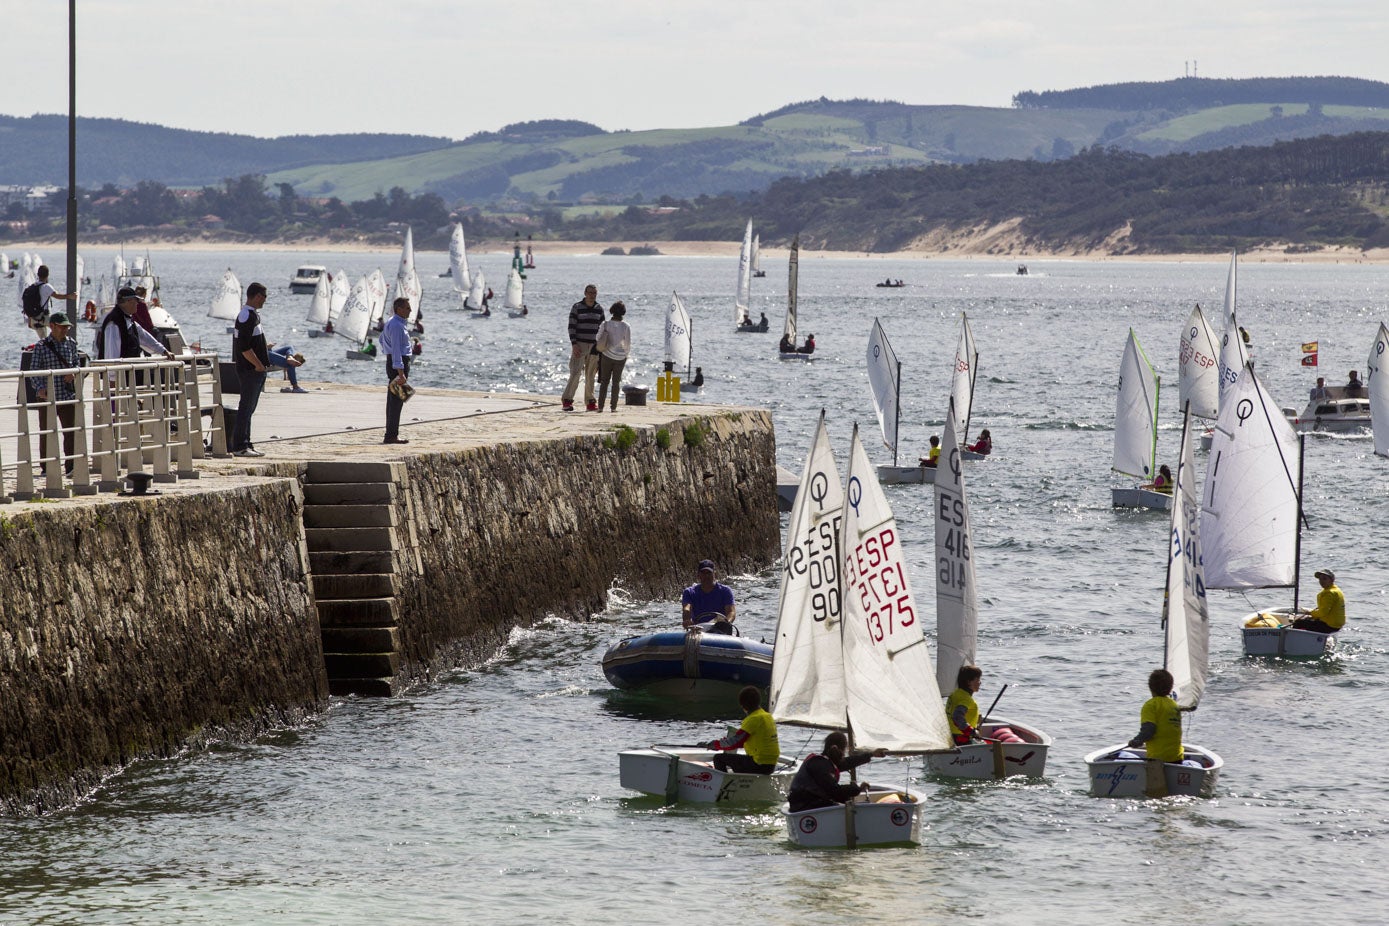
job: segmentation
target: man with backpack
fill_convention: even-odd
[[[37,281],[24,289],[21,295],[21,305],[26,324],[33,329],[37,338],[41,340],[48,335],[49,306],[53,298],[75,302],[78,296],[74,293],[57,293],[52,285],[48,282],[49,268],[45,265],[40,265],[37,270]]]

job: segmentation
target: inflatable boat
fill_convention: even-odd
[[[687,630],[671,630],[622,640],[610,647],[602,659],[602,670],[611,684],[620,689],[643,689],[657,694],[693,698],[733,696],[744,686],[753,685],[765,690],[771,683],[772,645],[743,637],[710,632],[709,625],[698,625]]]

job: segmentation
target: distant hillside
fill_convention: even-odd
[[[1073,158],[1049,163],[1014,161],[885,170],[856,175],[840,170],[810,180],[784,180],[746,201],[724,196],[659,216],[634,207],[607,219],[587,218],[565,224],[564,235],[588,240],[737,240],[748,217],[753,217],[764,245],[784,246],[798,234],[804,247],[857,251],[891,251],[919,246],[948,247],[967,239],[987,253],[1024,254],[1030,251],[1136,253],[1213,252],[1267,245],[1389,247],[1389,133],[1366,133],[1188,155],[1151,156],[1094,147]]]
[[[190,131],[116,119],[78,118],[78,184],[91,189],[109,183],[128,188],[141,180],[155,180],[170,186],[196,186],[219,183],[225,178],[250,173],[265,173],[306,164],[337,163],[377,160],[441,147],[453,143],[450,139],[422,136],[375,134],[296,136],[266,139],[243,135]],[[67,117],[56,115],[38,115],[27,117],[0,116],[0,184],[65,183],[67,166]]]
[[[1308,77],[1221,79],[1191,77],[1158,82],[1132,82],[1044,92],[1024,91],[1014,96],[1013,103],[1020,108],[1065,109],[1088,108],[1123,110],[1167,109],[1176,113],[1246,103],[1268,103],[1278,101],[1332,105],[1389,108],[1389,83],[1345,77]]]

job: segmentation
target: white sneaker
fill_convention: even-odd
[[[265,454],[253,448],[247,448],[242,450],[234,452],[234,456],[243,457],[263,457]]]

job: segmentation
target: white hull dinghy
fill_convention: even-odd
[[[926,765],[929,772],[946,777],[976,779],[999,779],[1012,776],[1041,777],[1045,774],[1045,766],[1052,738],[1041,731],[1002,717],[992,715],[980,722],[979,733],[986,738],[990,738],[1003,728],[1007,728],[1024,741],[1020,743],[985,742],[959,746],[952,752],[928,755]]]
[[[770,774],[741,773],[720,771],[713,766],[714,751],[695,746],[676,746],[656,745],[646,749],[627,750],[620,753],[620,783],[624,788],[681,802],[700,803],[774,804],[784,801],[791,781],[800,764],[793,759],[783,756],[778,762],[778,769]]]
[[[911,466],[879,465],[876,470],[880,484],[886,485],[909,484],[934,484],[936,480],[937,468],[923,465]]]
[[[1175,796],[1212,797],[1223,763],[1218,755],[1200,746],[1183,744],[1185,758],[1179,763],[1166,763],[1144,758],[1141,749],[1133,749],[1124,744],[1103,748],[1088,755],[1085,760],[1089,769],[1090,795],[1097,797],[1131,798]]]
[[[1319,658],[1333,651],[1335,646],[1335,636],[1330,634],[1292,628],[1291,623],[1301,612],[1295,613],[1288,608],[1261,611],[1247,616],[1242,627],[1243,651],[1246,656],[1296,658]]]
[[[843,848],[857,846],[914,845],[920,842],[920,811],[925,799],[920,793],[871,786],[869,791],[856,797],[847,804],[796,812],[784,811],[791,841],[804,848]]]
[[[1112,469],[1119,473],[1152,482],[1157,475],[1156,452],[1160,380],[1130,327],[1121,363],[1116,403],[1115,430]],[[1112,506],[1145,508],[1165,511],[1171,508],[1171,494],[1153,489],[1148,485],[1111,487]]]
[[[1190,406],[1185,410],[1166,549],[1167,569],[1162,608],[1163,638],[1163,667],[1173,676],[1172,695],[1179,712],[1196,711],[1207,682],[1209,658],[1209,622],[1201,531],[1207,519],[1198,516]],[[1085,756],[1092,797],[1160,797],[1170,795],[1211,796],[1224,761],[1211,750],[1182,741],[1182,760],[1171,762],[1147,758],[1146,747],[1110,746]]]
[[[939,691],[953,691],[962,666],[977,664],[979,605],[971,516],[956,428],[958,416],[951,400],[942,443],[945,448],[935,484],[934,531],[937,630],[936,639],[936,680]],[[955,746],[952,752],[926,756],[926,770],[947,777],[1000,779],[1015,775],[1038,777],[1044,775],[1051,737],[1032,727],[985,714],[977,725],[986,742]]]
[[[847,478],[841,485],[822,414],[789,522],[772,671],[771,704],[777,723],[847,731],[850,747],[901,755],[921,755],[950,749],[950,738],[925,638],[910,588],[896,521],[869,464],[855,426]],[[802,847],[850,847],[919,843],[921,798],[919,794],[878,787],[848,803],[791,812],[789,803],[781,808],[790,841]],[[868,610],[869,589],[888,586],[895,588],[893,602]]]

